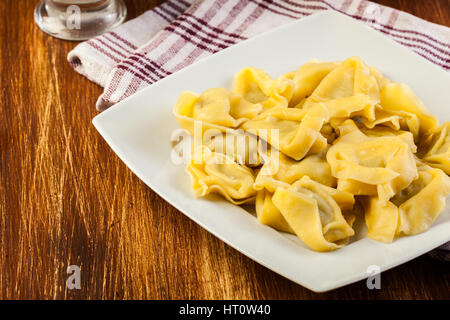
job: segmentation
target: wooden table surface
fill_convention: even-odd
[[[425,299],[450,298],[450,265],[424,256],[382,274],[381,290],[367,290],[365,280],[324,294],[316,294],[282,277],[249,259],[211,235],[168,204],[145,185],[119,160],[93,127],[91,120],[97,113],[94,104],[102,89],[76,73],[66,62],[66,54],[77,44],[52,38],[39,30],[33,20],[33,10],[37,1],[0,0],[0,98],[0,299],[311,299]],[[450,0],[428,1],[384,0],[376,2],[404,10],[433,22],[450,26]],[[79,265],[81,269],[81,290],[71,290],[66,287],[68,265]],[[162,1],[128,0],[127,4],[131,19]]]

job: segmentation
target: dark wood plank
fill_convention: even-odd
[[[102,89],[75,73],[66,62],[66,55],[76,44],[58,40],[43,34],[33,23],[33,10],[37,1],[1,0],[0,5],[0,82],[1,86],[0,131],[0,299],[135,299],[140,298],[163,299],[221,299],[225,298],[254,299],[418,299],[449,298],[449,265],[424,256],[382,274],[382,290],[371,291],[361,282],[324,294],[316,294],[264,268],[221,242],[170,206],[135,177],[108,147],[90,123],[96,113],[94,104]],[[431,1],[382,0],[377,2],[407,11],[436,23],[450,25],[449,0]],[[68,290],[65,283],[67,266],[72,264],[81,266],[81,290]],[[162,1],[128,0],[129,17],[134,17]]]
[[[404,11],[414,15],[431,22],[444,25],[446,26],[450,26],[450,0],[435,1],[421,0],[412,1],[410,0],[378,0],[374,2]]]

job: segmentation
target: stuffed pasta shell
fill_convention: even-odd
[[[273,204],[278,208],[289,225],[303,242],[316,251],[330,251],[335,250],[343,246],[354,233],[354,231],[345,219],[341,210],[351,208],[354,203],[354,199],[351,194],[327,187],[317,183],[306,176],[292,184],[288,189],[279,187],[275,192],[272,199]]]

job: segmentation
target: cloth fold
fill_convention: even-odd
[[[104,87],[104,92],[98,99],[96,106],[98,110],[102,111],[151,84],[203,58],[232,45],[278,26],[323,10],[336,10],[364,23],[414,51],[445,70],[450,70],[450,28],[428,22],[410,14],[364,0],[169,0],[110,32],[82,43],[69,53],[68,60],[75,70],[92,81]],[[450,243],[441,247],[438,257],[450,260]]]
[[[145,44],[183,12],[195,1],[193,0],[184,0],[182,1],[168,1],[159,6],[148,11],[138,17],[123,24],[112,31],[84,42],[75,47],[68,55],[68,61],[75,69],[79,73],[103,87],[108,86],[108,78],[117,64],[133,54],[139,48]]]

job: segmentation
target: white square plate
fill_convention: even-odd
[[[228,203],[219,197],[204,199],[195,198],[190,191],[190,180],[182,165],[175,165],[171,160],[171,133],[180,127],[171,111],[179,94],[185,90],[201,92],[211,87],[231,87],[233,76],[242,67],[251,66],[266,69],[273,77],[291,71],[312,58],[328,61],[342,60],[351,56],[359,56],[369,65],[376,67],[391,79],[408,84],[441,122],[449,120],[448,103],[450,99],[450,75],[423,58],[370,28],[334,11],[326,11],[307,17],[243,42],[200,61],[150,86],[100,114],[93,119],[94,125],[111,147],[132,171],[151,188],[180,211],[226,243],[259,263],[291,280],[316,292],[327,291],[368,277],[368,266],[375,265],[383,271],[408,261],[450,240],[450,213],[448,208],[427,232],[414,236],[400,238],[391,244],[383,244],[364,237],[364,227],[360,228],[354,240],[342,249],[327,253],[318,253],[310,250],[296,237],[281,233],[259,223],[256,218],[241,208]]]

